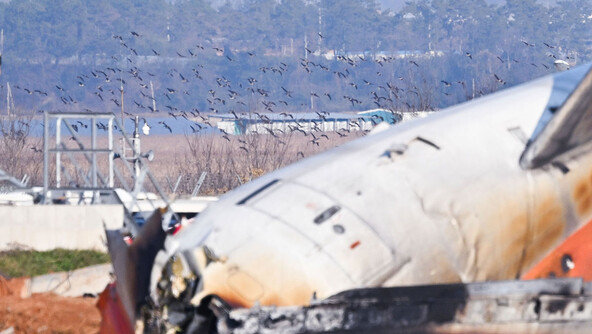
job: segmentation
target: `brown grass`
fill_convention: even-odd
[[[207,172],[207,176],[200,190],[200,195],[216,195],[224,193],[245,182],[309,156],[342,144],[355,138],[362,136],[361,132],[351,133],[344,137],[332,132],[314,132],[315,140],[311,134],[305,135],[300,132],[284,134],[256,134],[237,136],[224,136],[212,134],[149,136],[142,137],[142,153],[152,149],[156,155],[154,161],[148,163],[149,169],[165,192],[170,193],[178,177],[182,176],[176,195],[190,195],[202,172]],[[0,138],[0,168],[19,179],[26,175],[30,177],[30,185],[43,185],[43,155],[39,150],[43,148],[43,138],[34,138],[16,131],[9,131],[4,124],[5,133],[13,133],[9,136],[5,135]],[[62,153],[62,186],[67,185],[66,178],[72,179],[70,186],[83,185],[85,176],[74,168],[73,159],[83,169],[90,169],[90,164],[82,154],[70,155]],[[116,165],[129,186],[133,185],[130,171],[120,159],[116,159]],[[97,154],[99,171],[104,175],[108,174],[107,154]],[[50,184],[55,186],[55,154],[50,160]],[[107,136],[100,136],[98,142],[99,147],[107,147]],[[72,148],[76,147],[76,142],[65,137],[64,142],[67,147]],[[114,149],[118,152],[121,145],[117,135]],[[89,138],[82,138],[86,147],[90,144]],[[147,185],[148,191],[154,191],[154,187]],[[116,186],[121,186],[121,182],[116,182]]]
[[[320,137],[320,133],[314,134],[319,138],[318,145],[313,143],[311,135],[305,136],[300,133],[296,132],[289,134],[274,136],[266,134],[258,134],[226,137],[207,135],[190,136],[186,138],[188,152],[183,156],[185,167],[175,171],[185,174],[187,178],[181,190],[182,193],[190,193],[201,172],[206,171],[208,175],[202,187],[202,194],[220,194],[271,171],[285,166],[305,157],[310,156],[344,143],[361,135],[357,133],[347,137],[340,137],[334,133],[325,133],[327,137]]]

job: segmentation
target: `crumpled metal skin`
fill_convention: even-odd
[[[343,290],[355,288],[514,279],[526,272],[581,225],[592,218],[592,156],[589,150],[561,160],[561,165],[548,165],[534,169],[524,169],[519,162],[529,134],[533,133],[543,112],[560,105],[588,71],[588,66],[544,78],[444,110],[428,118],[405,123],[355,141],[266,175],[227,194],[203,212],[193,224],[165,241],[168,254],[192,251],[199,255],[205,247],[215,257],[197,256],[204,289],[192,300],[195,305],[205,295],[216,294],[235,306],[248,307],[255,305],[305,305],[315,298],[322,299]]]
[[[542,115],[561,105],[588,71],[589,65],[543,78],[444,110],[428,118],[409,122],[367,136],[261,177],[226,194],[200,214],[194,222],[164,240],[164,248],[146,262],[163,264],[170,257],[178,255],[199,279],[200,290],[190,302],[197,306],[208,296],[217,295],[234,307],[305,305],[347,289],[515,279],[520,277],[581,226],[592,219],[592,154],[589,149],[561,158],[541,167],[526,170],[520,163],[529,135],[545,127],[538,123]],[[149,286],[152,295],[160,272],[154,265]],[[530,147],[536,147],[536,138],[530,138]],[[136,302],[145,296],[142,288]],[[128,275],[138,280],[145,276]],[[146,238],[146,246],[155,244]]]

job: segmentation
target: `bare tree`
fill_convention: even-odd
[[[0,119],[0,167],[8,173],[18,178],[28,175],[34,183],[40,182],[40,172],[43,163],[40,138],[36,140],[31,138],[32,126],[32,116],[24,115],[15,112]]]

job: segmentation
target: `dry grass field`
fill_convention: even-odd
[[[344,143],[361,135],[357,134],[346,137],[340,137],[336,134],[327,132],[323,138],[316,134],[317,138],[322,138],[317,145],[311,142],[311,134],[305,137],[300,133],[289,134],[276,137],[269,135],[230,136],[226,138],[212,135],[185,137],[183,142],[177,138],[167,138],[162,141],[169,143],[167,147],[175,147],[180,151],[155,150],[157,156],[161,155],[162,159],[158,158],[152,163],[151,168],[158,180],[166,180],[160,184],[166,184],[167,177],[173,183],[179,175],[183,174],[183,180],[180,184],[179,193],[191,193],[200,175],[204,171],[208,173],[200,194],[220,194],[234,188],[240,184],[309,156],[313,155]]]
[[[218,195],[226,192],[245,182],[304,158],[342,144],[363,135],[362,131],[342,136],[332,132],[307,134],[296,132],[287,134],[257,134],[237,136],[225,136],[210,134],[143,136],[142,141],[142,152],[153,150],[156,158],[148,164],[150,171],[165,192],[170,193],[180,175],[181,180],[176,195],[186,195],[191,193],[202,172],[207,172],[207,176],[200,191],[199,195]],[[19,134],[18,129],[10,136],[0,136],[0,168],[19,179],[26,175],[30,178],[29,184],[41,186],[43,182],[43,139]],[[79,186],[84,184],[85,175],[76,170],[71,161],[75,161],[80,167],[88,169],[90,164],[82,154],[62,154],[62,186],[66,185],[66,179],[71,179],[70,186]],[[131,171],[121,159],[116,159],[115,165],[123,176],[128,186],[132,185]],[[107,163],[106,154],[97,154],[99,170],[103,175],[107,175]],[[55,184],[55,154],[50,165],[51,184]],[[66,137],[63,142],[66,147],[73,148],[77,146],[76,142]],[[107,147],[107,138],[102,135],[98,141],[98,147]],[[115,146],[117,151],[121,147],[120,140],[116,135]],[[82,138],[84,145],[88,147],[90,143],[89,138]],[[153,187],[147,185],[147,190],[154,191]],[[116,186],[121,186],[121,182],[116,182]]]

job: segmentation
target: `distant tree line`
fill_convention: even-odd
[[[13,0],[0,5],[0,28],[4,30],[3,60],[0,92],[4,97],[7,82],[11,82],[16,103],[26,109],[80,109],[117,111],[122,103],[129,112],[149,112],[153,101],[157,102],[157,109],[178,115],[192,110],[196,112],[300,111],[312,109],[316,111],[356,110],[374,107],[397,109],[435,109],[488,93],[553,71],[553,60],[562,59],[574,64],[589,61],[592,44],[592,2],[588,0],[559,1],[550,8],[535,0],[508,0],[502,5],[489,5],[483,0],[433,0],[408,2],[399,12],[383,11],[375,0],[282,0],[246,0],[213,8],[207,0]],[[122,86],[130,97],[120,102],[118,92]],[[148,86],[151,80],[155,91],[154,99]]]

